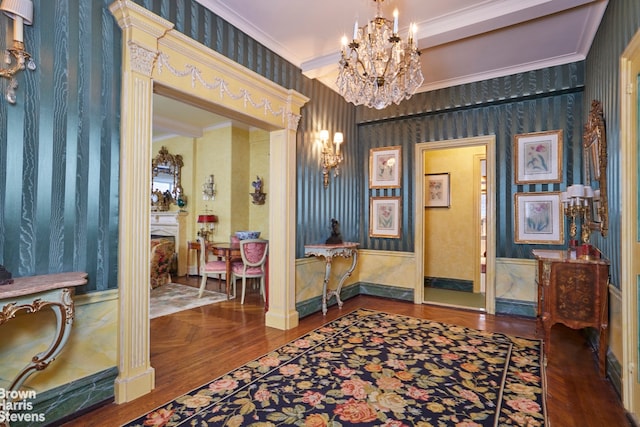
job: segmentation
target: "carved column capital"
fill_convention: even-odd
[[[128,43],[131,65],[132,70],[151,77],[152,72],[155,60],[158,55],[158,51],[150,50],[134,42],[130,41]]]

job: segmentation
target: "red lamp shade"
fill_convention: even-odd
[[[218,218],[216,215],[208,214],[206,215],[199,215],[197,221],[199,223],[214,223],[218,222]]]

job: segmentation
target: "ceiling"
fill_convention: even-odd
[[[382,5],[383,16],[391,20],[394,8],[399,10],[399,35],[407,34],[410,23],[417,24],[417,44],[421,51],[421,61],[425,80],[418,92],[426,91],[574,62],[585,59],[608,2],[602,0],[385,0]],[[222,18],[301,69],[306,77],[318,79],[334,91],[342,36],[352,36],[355,20],[361,27],[374,17],[376,9],[375,0],[325,0],[321,1],[281,0],[258,1],[254,0],[195,0]],[[163,122],[166,129],[173,122],[192,131],[215,125],[210,114],[193,108],[186,109],[184,117],[176,115],[183,107],[177,109],[171,105],[159,108],[154,101],[154,126]],[[175,133],[184,134],[187,130],[183,129]]]

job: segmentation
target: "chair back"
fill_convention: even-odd
[[[261,239],[246,239],[244,240],[240,240],[240,251],[243,263],[247,266],[252,267],[263,266],[265,263],[268,251],[268,241]]]

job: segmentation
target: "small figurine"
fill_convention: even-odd
[[[252,182],[252,186],[254,187],[256,193],[258,193],[262,192],[263,183],[259,176],[257,176],[255,181]]]
[[[262,192],[263,182],[258,175],[255,182],[254,180],[251,185],[254,189],[254,193],[250,193],[253,199],[252,202],[254,204],[261,205],[265,203],[266,193]]]
[[[331,219],[331,229],[332,231],[330,237],[326,240],[325,244],[339,244],[343,243],[343,240],[340,232],[340,228],[339,223],[335,218]]]
[[[0,265],[0,285],[7,285],[13,283],[12,274],[2,265]]]

